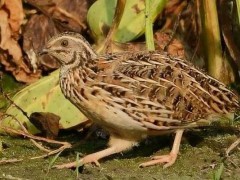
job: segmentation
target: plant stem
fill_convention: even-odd
[[[205,53],[207,60],[207,65],[209,74],[215,78],[219,80],[223,80],[223,67],[222,48],[220,34],[219,26],[217,9],[216,4],[216,0],[201,0],[202,7],[201,10],[201,18],[203,30],[203,41]]]
[[[240,0],[236,0],[237,11],[238,19],[239,22],[238,22],[240,26]]]
[[[151,0],[145,0],[145,35],[147,48],[149,51],[154,50],[155,50],[154,41],[153,34],[153,30],[152,17],[150,12],[150,8]]]

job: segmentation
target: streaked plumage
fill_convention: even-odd
[[[227,114],[234,111],[239,108],[238,97],[232,92],[222,83],[207,75],[196,68],[191,64],[181,59],[171,57],[165,54],[158,52],[125,52],[101,55],[97,55],[86,41],[80,35],[73,33],[63,33],[52,38],[47,44],[43,52],[53,56],[59,60],[62,65],[60,75],[60,84],[63,94],[90,119],[110,132],[110,137],[109,148],[100,152],[89,155],[82,159],[82,163],[94,162],[98,164],[97,160],[106,156],[129,149],[143,139],[150,135],[159,135],[171,132],[176,132],[176,136],[173,149],[170,155],[157,157],[151,161],[141,165],[146,166],[159,163],[167,162],[167,166],[172,165],[175,161],[178,151],[183,130],[187,128],[210,125],[215,116]],[[73,163],[62,167],[69,167],[77,164]]]

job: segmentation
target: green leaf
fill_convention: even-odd
[[[7,103],[6,99],[2,96],[0,96],[0,109],[4,109],[2,108],[6,107]]]
[[[218,169],[214,172],[213,179],[216,180],[220,180],[223,172],[224,166],[224,165],[222,162],[220,166],[219,168],[220,169]]]
[[[30,116],[31,113],[36,112],[51,112],[59,116],[60,116],[60,128],[67,129],[75,126],[87,120],[82,113],[64,97],[62,93],[58,84],[59,78],[59,69],[50,75],[41,79],[38,81],[28,86],[17,93],[12,99],[16,105],[20,107]],[[11,115],[15,117],[26,126],[29,131],[34,134],[39,132],[21,112],[20,110],[13,105],[12,105],[7,109],[6,113]],[[19,129],[20,127],[18,123],[11,117],[6,117],[8,118],[3,119],[1,124],[5,126],[11,127],[15,129]]]
[[[144,1],[134,0],[127,0],[124,12],[120,23],[117,31],[113,40],[117,42],[123,43],[131,41],[135,39],[144,34],[145,30],[145,6]],[[98,43],[102,41],[106,36],[108,31],[111,26],[112,21],[114,14],[117,0],[98,0],[91,6],[88,12],[87,19],[89,25],[92,33],[95,39]],[[152,24],[156,18],[163,8],[167,1],[168,0],[152,0],[150,7],[151,14],[151,18]]]

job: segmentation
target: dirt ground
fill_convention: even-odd
[[[191,179],[214,179],[214,175],[218,174],[219,167],[223,162],[224,168],[220,179],[239,179],[240,175],[240,151],[236,149],[228,158],[224,157],[224,152],[229,145],[237,139],[236,135],[216,130],[209,130],[194,131],[185,133],[180,150],[180,154],[175,164],[167,169],[163,169],[161,165],[139,169],[138,165],[142,162],[149,160],[150,156],[158,154],[167,154],[170,150],[173,139],[172,135],[157,137],[148,139],[130,151],[122,154],[115,155],[100,161],[102,167],[96,167],[92,165],[86,165],[80,168],[78,174],[75,170],[69,169],[60,170],[51,168],[48,172],[48,167],[51,161],[54,156],[43,159],[37,159],[31,160],[32,157],[44,154],[28,140],[23,138],[0,135],[0,142],[2,142],[2,150],[0,153],[0,159],[24,159],[20,162],[0,165],[0,179],[15,179],[19,180],[24,179],[38,180],[43,179],[49,179],[53,180],[58,179],[101,179],[105,180],[120,179],[180,179],[184,180]],[[77,153],[84,155],[97,151],[106,147],[107,140],[93,135],[90,139],[79,145],[71,149],[65,151],[56,159],[55,164],[59,164],[76,160]],[[83,136],[78,133],[61,133],[60,140],[69,142],[75,145]]]

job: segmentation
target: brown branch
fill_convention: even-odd
[[[231,144],[225,152],[228,157],[230,153],[230,152],[234,150],[240,143],[240,138],[238,138],[235,142]]]
[[[4,91],[3,88],[2,80],[2,76],[0,76],[0,92],[11,104],[12,105],[13,104],[17,109],[21,111],[24,116],[29,120],[29,116],[28,116],[27,112],[24,111],[21,107],[16,104],[15,103]]]
[[[25,133],[29,134],[29,133],[25,127],[17,118],[12,115],[8,114],[4,114],[3,116],[7,116],[13,118],[20,126]],[[46,151],[44,152],[49,152],[51,151],[47,149],[42,146],[34,140],[32,139],[29,140],[37,147],[41,150]]]
[[[56,153],[61,152],[66,149],[68,148],[70,148],[64,145],[62,146],[58,149],[51,151],[48,153],[40,156],[29,158],[31,159],[35,159],[44,158],[54,154],[58,154]]]
[[[28,131],[22,123],[14,116],[10,114],[6,114],[6,113],[1,116],[4,117],[5,116],[13,118],[20,126],[25,133],[28,133]],[[4,119],[3,118],[1,119],[0,120],[0,121]]]
[[[44,151],[47,151],[48,153],[41,156],[30,158],[31,159],[42,158],[55,154],[64,150],[68,148],[70,148],[73,146],[70,143],[66,142],[62,142],[45,138],[32,135],[20,130],[16,130],[8,127],[2,126],[0,126],[1,130],[2,129],[6,132],[12,133],[25,136],[29,138],[33,141],[33,139],[50,143],[56,144],[60,144],[63,145],[59,148],[55,150],[51,151],[46,149],[36,142],[34,142],[34,146],[35,145],[40,149]]]
[[[41,150],[47,152],[47,153],[52,152],[48,149],[47,149],[40,144],[35,141],[36,140],[30,139],[31,142],[37,147]]]
[[[0,165],[11,163],[13,163],[23,161],[23,159],[2,159],[4,160],[0,160]]]
[[[0,88],[1,90],[2,95],[12,104],[20,111],[21,111],[24,116],[29,120],[29,116],[28,116],[27,112],[26,112],[12,100],[11,99],[6,93],[4,93],[2,88]],[[1,85],[0,85],[1,87],[3,86]]]
[[[12,133],[19,135],[20,135],[33,139],[46,142],[56,144],[65,145],[69,147],[70,149],[71,145],[71,144],[67,142],[63,142],[49,139],[42,137],[32,135],[20,130],[13,129],[5,126],[0,126],[0,129],[2,129],[7,132]]]
[[[117,0],[117,4],[115,10],[114,16],[113,18],[111,27],[104,42],[105,43],[102,43],[104,46],[105,47],[101,46],[100,47],[98,50],[99,52],[103,51],[105,53],[111,52],[110,49],[111,51],[111,47],[113,39],[113,38],[116,32],[121,21],[122,15],[123,15],[126,2],[126,0]]]

